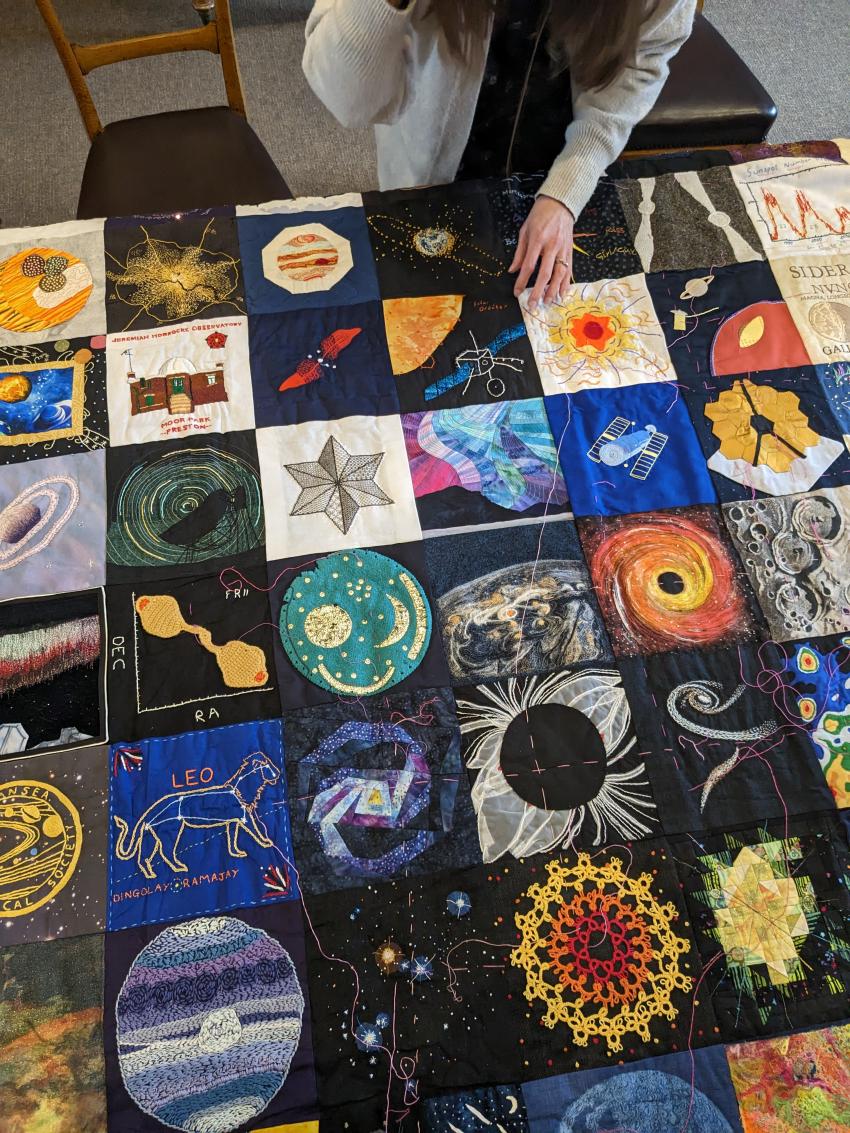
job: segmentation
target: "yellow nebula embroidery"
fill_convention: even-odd
[[[539,999],[547,1008],[540,1022],[550,1028],[565,1022],[578,1046],[586,1046],[594,1036],[604,1039],[613,1053],[622,1050],[624,1037],[631,1035],[644,1042],[651,1042],[650,1025],[654,1018],[675,1019],[677,1012],[672,1001],[674,991],[688,992],[693,980],[683,972],[680,957],[690,949],[689,941],[675,934],[672,926],[679,915],[673,902],[661,904],[653,893],[653,876],[646,872],[632,878],[617,857],[596,865],[588,854],[582,852],[573,866],[555,859],[546,864],[547,882],[530,886],[525,896],[533,902],[530,911],[514,915],[522,942],[511,952],[511,962],[526,972],[525,998],[532,1003]]]

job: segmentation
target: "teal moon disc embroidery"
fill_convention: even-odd
[[[369,550],[354,550],[327,555],[313,569],[302,572],[292,583],[284,596],[279,625],[283,647],[294,666],[312,683],[343,695],[358,696],[374,694],[399,683],[417,668],[426,653],[431,635],[431,611],[421,584],[406,568],[387,556]]]

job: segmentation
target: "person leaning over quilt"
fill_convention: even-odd
[[[570,281],[574,219],[585,206],[606,166],[618,157],[634,126],[652,109],[666,79],[669,61],[691,32],[696,0],[316,0],[307,22],[303,69],[314,92],[344,126],[375,125],[380,186],[386,189],[549,169],[521,232],[511,270],[517,272],[516,295],[523,290],[540,261],[531,303],[556,298]]]

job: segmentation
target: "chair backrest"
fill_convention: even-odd
[[[127,60],[184,51],[208,51],[220,57],[228,104],[236,112],[245,115],[245,105],[235,48],[229,0],[215,0],[215,16],[208,24],[189,29],[89,45],[82,45],[70,42],[65,34],[52,0],[34,0],[47,27],[64,67],[90,140],[103,130],[85,76],[98,67]]]

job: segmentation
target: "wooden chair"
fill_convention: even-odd
[[[91,143],[82,181],[77,214],[79,218],[174,212],[232,204],[254,204],[292,196],[271,157],[247,121],[228,0],[215,0],[215,16],[205,26],[90,45],[69,42],[51,0],[35,0],[65,69]],[[220,57],[228,105],[163,113],[116,121],[103,126],[99,118],[85,76],[98,67],[126,60],[184,51],[208,51]]]

